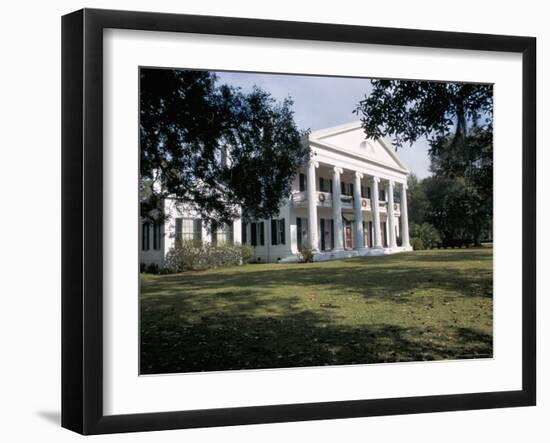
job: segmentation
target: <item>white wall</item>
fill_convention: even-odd
[[[281,0],[276,2],[216,1],[187,2],[131,0],[53,0],[49,2],[5,2],[2,12],[4,20],[0,29],[2,46],[2,68],[0,72],[1,120],[3,124],[1,197],[3,212],[0,221],[2,234],[0,335],[2,354],[0,374],[1,440],[9,442],[71,442],[85,439],[58,427],[60,402],[60,16],[82,6],[282,19],[476,32],[533,35],[539,37],[539,88],[550,73],[550,30],[544,2],[534,0],[493,2],[467,0],[444,7],[440,1],[418,1],[362,2],[347,0],[332,2]],[[355,441],[462,442],[468,441],[537,442],[549,441],[550,385],[547,380],[550,369],[550,323],[539,314],[539,407],[386,417],[151,433],[97,437],[85,441],[170,442],[190,441],[205,442]],[[544,127],[550,119],[550,88],[539,89],[539,143],[541,149]],[[549,268],[549,234],[541,233],[539,244],[544,265],[538,270]],[[550,305],[547,296],[539,302],[539,311],[548,315]],[[542,224],[548,225],[549,198],[544,203]],[[538,294],[550,294],[547,273]],[[544,183],[546,196],[550,194],[549,181],[539,173],[539,183]],[[549,155],[544,160],[546,171],[550,172]]]

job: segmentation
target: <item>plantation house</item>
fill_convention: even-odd
[[[161,224],[141,223],[140,263],[162,265],[166,254],[178,240],[198,240],[212,242],[233,242],[254,246],[254,260],[262,262],[279,262],[298,261],[301,248],[311,248],[315,253],[315,260],[337,259],[362,255],[378,255],[410,250],[407,213],[406,181],[409,171],[397,156],[393,147],[384,139],[366,140],[360,121],[312,132],[307,139],[312,152],[312,159],[304,166],[293,180],[291,194],[284,202],[277,217],[270,220],[235,220],[230,224],[214,229],[206,226],[192,209],[166,198],[164,205],[167,220]]]

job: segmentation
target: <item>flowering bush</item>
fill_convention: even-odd
[[[245,245],[224,243],[222,244],[215,244],[191,240],[178,242],[177,245],[169,250],[166,256],[165,265],[171,272],[181,272],[189,270],[202,270],[219,267],[239,265],[249,260],[252,255],[251,248]]]
[[[242,263],[249,263],[251,260],[253,256],[254,252],[254,248],[249,245],[243,244],[240,246],[241,248]]]
[[[309,263],[314,261],[314,255],[315,255],[312,249],[307,247],[302,247],[299,252],[299,257],[300,261],[305,263]]]

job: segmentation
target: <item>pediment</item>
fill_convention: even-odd
[[[352,123],[335,127],[312,132],[309,137],[309,140],[334,149],[351,153],[357,156],[363,157],[376,163],[386,165],[393,168],[409,171],[408,169],[399,158],[393,146],[388,141],[381,139],[367,139],[360,122]]]

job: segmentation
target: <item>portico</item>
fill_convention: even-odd
[[[365,172],[365,168],[350,169],[337,165],[312,159],[304,169],[299,189],[293,193],[291,199],[292,207],[298,220],[297,227],[302,231],[297,233],[297,251],[306,246],[314,251],[318,260],[367,255],[377,255],[397,252],[410,249],[406,208],[406,183]],[[394,193],[399,191],[398,202],[394,202]],[[303,220],[305,213],[307,213],[307,224]],[[317,151],[316,157],[321,157]]]

